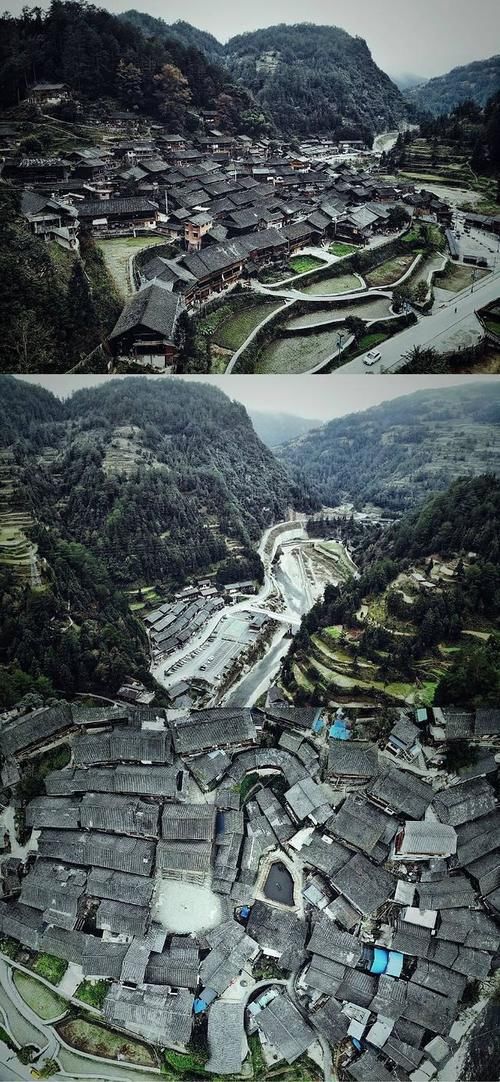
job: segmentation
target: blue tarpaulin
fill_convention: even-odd
[[[348,740],[351,735],[350,731],[347,727],[345,720],[340,719],[336,719],[330,728],[329,733],[330,738],[341,740]]]
[[[391,976],[398,977],[400,976],[402,970],[404,958],[402,952],[393,951],[389,951],[389,956],[386,970],[386,974]]]
[[[385,948],[375,947],[373,959],[370,968],[370,972],[376,974],[381,974],[386,972],[388,963],[388,952]]]

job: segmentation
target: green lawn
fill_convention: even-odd
[[[66,1043],[82,1051],[92,1055],[115,1060],[119,1058],[135,1064],[153,1067],[156,1066],[155,1058],[147,1045],[131,1039],[108,1028],[99,1024],[92,1023],[83,1018],[76,1018],[63,1023],[56,1027]]]
[[[55,1019],[63,1014],[67,1007],[67,1002],[34,978],[16,970],[13,975],[14,984],[25,1003],[43,1020]]]
[[[289,266],[293,272],[298,274],[313,270],[325,265],[324,261],[310,255],[304,255],[300,256],[295,256],[289,260]]]
[[[341,242],[336,241],[330,245],[328,249],[329,253],[340,257],[352,254],[358,250],[358,247],[352,244]]]
[[[234,352],[240,347],[252,331],[268,316],[279,308],[283,302],[277,301],[259,301],[239,310],[234,310],[217,325],[213,333],[213,340],[216,345]]]
[[[76,998],[98,1009],[102,1009],[105,998],[110,986],[109,982],[105,980],[84,980],[78,987],[75,993]]]
[[[330,637],[336,640],[340,639],[342,635],[343,631],[343,625],[335,625],[324,628],[324,632]]]
[[[137,237],[120,237],[97,240],[97,245],[102,251],[108,269],[122,297],[131,294],[129,274],[129,258],[147,248],[161,244],[166,245],[165,237],[153,236]]]
[[[65,961],[49,954],[43,953],[38,956],[32,967],[34,972],[43,977],[51,983],[55,985],[59,983],[67,969],[68,963]]]

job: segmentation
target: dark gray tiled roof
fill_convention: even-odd
[[[157,282],[152,282],[140,290],[127,301],[114,327],[109,336],[111,340],[122,337],[135,328],[156,332],[167,341],[173,341],[176,322],[182,307],[182,303],[178,295],[170,291]]]
[[[461,998],[468,982],[464,976],[434,962],[420,959],[411,978],[412,982],[450,997],[458,1002]]]
[[[371,974],[360,970],[348,969],[343,980],[335,992],[335,998],[341,1001],[348,1001],[364,1007],[369,1006],[377,990],[377,978]]]
[[[114,900],[102,899],[99,905],[96,918],[96,928],[117,933],[142,936],[145,932],[149,921],[149,907],[125,903]]]
[[[80,808],[80,803],[78,799],[67,797],[60,798],[47,796],[39,796],[32,800],[26,808],[26,826],[38,829],[46,827],[53,827],[57,829],[76,829],[80,824],[79,812]]]
[[[303,1018],[286,993],[282,993],[257,1014],[256,1019],[258,1027],[264,1034],[267,1039],[284,1059],[290,1064],[306,1051],[316,1038],[313,1031]]]
[[[142,906],[148,905],[154,886],[153,880],[147,879],[137,875],[101,868],[92,868],[89,873],[87,884],[87,893],[98,898],[113,900],[119,902]]]
[[[34,950],[38,950],[41,942],[41,933],[44,926],[42,914],[38,908],[34,908],[17,901],[11,904],[4,902],[0,902],[0,930],[5,937],[12,937]]]
[[[173,997],[161,988],[152,986],[136,989],[127,988],[120,984],[113,984],[104,1003],[104,1015],[108,1022],[135,1032],[144,1039],[170,1046],[185,1045],[190,1040],[192,1023],[192,994],[186,990]]]
[[[343,1014],[339,1003],[332,998],[330,998],[325,1005],[313,1013],[310,1017],[311,1024],[324,1036],[331,1045],[338,1045],[346,1036],[349,1025],[349,1020],[345,1014]]]
[[[425,958],[428,957],[431,941],[431,934],[428,929],[404,921],[399,919],[395,930],[392,936],[391,948],[406,955]]]
[[[361,1056],[349,1064],[347,1068],[348,1074],[358,1082],[394,1082],[394,1075],[389,1072],[379,1058],[372,1050],[364,1051]]]
[[[185,938],[178,944],[172,944],[169,950],[159,953],[151,953],[149,959],[145,976],[146,983],[169,985],[176,988],[182,987],[195,989],[198,982],[199,954],[197,945]]]
[[[86,829],[94,829],[150,837],[159,837],[159,809],[157,805],[145,802],[134,796],[124,796],[105,793],[88,793],[83,796],[81,803],[80,818],[81,826]]]
[[[369,779],[377,773],[378,767],[378,758],[376,746],[366,742],[358,742],[352,741],[344,743],[337,741],[330,745],[328,763],[328,772],[330,776],[344,777],[355,777],[361,779]]]
[[[406,980],[399,980],[382,973],[379,978],[377,990],[369,1006],[371,1011],[375,1013],[389,1018],[395,1020],[399,1019],[403,1013],[404,1007],[406,1002],[407,984]]]
[[[244,1007],[242,1003],[220,1000],[215,1000],[210,1009],[208,1019],[208,1039],[209,1057],[206,1064],[207,1071],[219,1075],[234,1074],[239,1075],[241,1071],[245,1041],[244,1016]]]
[[[332,876],[332,881],[337,890],[342,894],[365,916],[372,915],[389,898],[393,898],[396,881],[394,877],[384,869],[376,866],[362,854],[358,853],[342,868]]]
[[[362,850],[367,853],[371,853],[380,840],[390,841],[396,831],[397,825],[393,818],[377,808],[363,797],[357,794],[349,794],[343,804],[339,812],[328,821],[327,828],[344,842]]]
[[[158,874],[163,875],[181,876],[186,873],[200,877],[206,877],[210,870],[212,855],[212,846],[210,842],[187,840],[189,841],[160,840],[157,845],[156,856],[156,870]]]
[[[437,937],[441,940],[449,940],[472,948],[488,950],[495,952],[500,948],[500,931],[494,921],[485,913],[464,908],[442,912],[439,926],[437,930]]]
[[[450,786],[449,788],[438,793],[434,800],[434,808],[441,821],[455,826],[471,821],[487,814],[495,808],[495,794],[493,789],[483,777]]]
[[[6,756],[13,755],[71,727],[72,723],[71,707],[63,701],[56,705],[40,709],[12,720],[4,725],[0,733],[0,750]]]
[[[155,845],[152,841],[102,833],[87,833],[72,831],[43,830],[39,840],[39,852],[41,856],[82,865],[95,865],[120,871],[131,872],[138,875],[149,876],[153,865]]]
[[[174,742],[177,752],[182,755],[214,748],[223,745],[224,747],[254,742],[256,738],[256,731],[251,712],[248,708],[228,708],[194,712],[187,719],[176,719],[172,724]]]
[[[311,936],[306,949],[313,954],[317,954],[347,966],[353,967],[357,965],[362,955],[362,948],[361,941],[355,936],[337,929],[335,925],[328,917],[322,916],[315,922]]]
[[[477,860],[472,862],[467,865],[467,872],[478,883],[479,893],[484,896],[488,894],[500,886],[500,851],[498,851],[488,853]]]
[[[187,840],[200,841],[210,841],[214,838],[215,828],[216,808],[212,805],[204,804],[192,804],[172,805],[168,804],[164,806],[162,817],[162,837],[168,840],[183,841]]]
[[[310,841],[301,847],[300,856],[303,862],[323,872],[330,878],[352,858],[352,852],[348,848],[323,836],[316,830],[311,836]]]
[[[460,866],[466,866],[481,857],[497,849],[500,826],[500,810],[495,810],[487,815],[471,822],[464,823],[457,827],[457,861]]]
[[[403,1013],[404,1017],[421,1025],[435,1033],[443,1033],[448,1031],[457,1014],[457,1006],[454,1001],[439,994],[409,981],[407,988],[407,999]]]
[[[476,898],[476,893],[465,875],[453,875],[445,879],[416,884],[419,896],[419,904],[421,909],[448,909],[459,908],[463,906],[474,905]]]
[[[392,769],[375,777],[369,786],[368,793],[378,802],[394,810],[414,819],[422,818],[433,797],[433,791],[431,785],[422,781],[414,775],[407,771]]]
[[[298,956],[304,947],[306,934],[306,924],[294,914],[275,908],[259,900],[253,904],[247,927],[248,934],[258,943],[261,948],[273,950],[279,952],[280,956]]]
[[[345,974],[345,966],[337,962],[314,953],[311,962],[305,974],[304,979],[306,985],[311,988],[329,995],[334,995],[341,984]]]

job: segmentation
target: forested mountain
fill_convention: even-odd
[[[202,108],[229,110],[229,102],[239,131],[252,133],[259,129],[260,112],[250,94],[241,87],[235,88],[226,69],[211,62],[185,35],[162,33],[160,37],[143,34],[139,26],[92,5],[64,0],[52,0],[47,13],[38,7],[24,9],[17,19],[5,13],[0,19],[0,106],[12,106],[26,96],[28,86],[37,80],[62,81],[71,87],[79,98],[93,102],[109,98],[163,120],[175,131],[183,128],[196,130],[198,123],[196,111]],[[267,122],[262,117],[262,127],[267,128]]]
[[[208,59],[214,63],[221,62],[224,56],[225,46],[216,37],[209,33],[201,30],[182,20],[178,20],[169,24],[164,19],[154,17],[144,12],[131,9],[119,17],[140,28],[145,36],[163,38],[175,38],[185,45],[193,46],[203,52]]]
[[[404,97],[419,110],[438,115],[447,113],[463,102],[471,100],[482,106],[494,95],[500,91],[500,55],[495,55],[487,59],[476,61],[464,66],[459,66],[442,75],[416,85],[406,87],[403,91]]]
[[[376,65],[365,41],[336,27],[303,23],[292,25],[282,24],[233,37],[223,46],[212,37],[180,21],[169,26],[133,10],[125,16],[148,33],[175,34],[187,44],[194,43],[210,59],[224,62],[232,78],[251,92],[265,113],[271,117],[277,129],[284,135],[308,136],[320,133],[329,133],[337,137],[370,139],[378,131],[394,127],[408,115],[408,107],[396,85]]]
[[[3,663],[36,677],[41,673],[63,690],[111,688],[128,673],[147,678],[146,642],[142,629],[129,610],[125,590],[132,585],[175,585],[191,574],[215,570],[243,578],[261,576],[261,565],[254,546],[263,529],[285,515],[289,506],[309,508],[317,506],[304,489],[290,481],[284,469],[257,438],[245,409],[211,386],[178,380],[130,378],[79,391],[63,403],[38,387],[5,376],[0,378],[0,461],[15,463],[16,479],[5,487],[16,489],[16,507],[30,512],[36,523],[28,533],[38,546],[41,586],[2,571],[0,578],[0,657]]]
[[[408,691],[413,697],[416,689],[428,702],[431,695],[436,703],[466,706],[496,705],[500,691],[500,480],[487,475],[455,481],[444,493],[435,496],[358,551],[359,575],[344,585],[327,587],[324,598],[305,616],[284,666],[284,683],[296,698],[304,698],[304,677],[321,681],[315,688],[315,697],[338,694],[341,687],[379,698],[402,698]]]
[[[12,403],[9,409],[10,431],[17,426],[18,437],[11,448],[25,466],[26,483],[33,497],[32,503],[43,508],[43,523],[56,528],[67,541],[81,541],[103,560],[114,580],[124,583],[181,578],[187,573],[204,569],[228,557],[227,541],[246,550],[257,540],[263,528],[283,516],[294,502],[313,506],[304,487],[290,482],[285,470],[257,438],[245,409],[211,386],[161,378],[157,380],[132,377],[78,392],[60,406],[60,422],[54,426],[51,400],[46,422],[26,424],[35,411],[30,402]]]
[[[256,432],[260,439],[270,448],[276,448],[311,430],[321,426],[322,422],[318,420],[314,420],[285,413],[274,413],[249,409],[248,412]]]
[[[498,437],[500,418],[500,389],[494,380],[481,383],[421,391],[333,421],[279,449],[278,456],[303,480],[314,487],[324,505],[333,506],[346,499],[359,507],[371,503],[396,512],[413,508],[430,493],[444,489],[457,477],[488,472],[500,475],[500,449]]]

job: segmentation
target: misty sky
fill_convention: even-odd
[[[330,380],[320,376],[230,376],[183,376],[183,380],[208,383],[217,386],[232,399],[236,399],[249,409],[275,413],[285,413],[324,421],[368,408],[379,403],[422,389],[447,387],[452,384],[477,383],[489,380],[495,387],[495,393],[500,392],[500,380],[495,376],[383,376],[344,376]],[[134,376],[31,375],[16,377],[43,386],[60,397],[66,397],[76,390],[101,384],[113,378],[135,379]],[[146,376],[151,379],[158,378],[164,381],[170,378],[177,380],[177,376]]]
[[[225,41],[233,35],[282,22],[291,23],[306,21],[340,26],[352,34],[365,37],[378,65],[390,74],[410,73],[427,77],[445,72],[455,66],[491,56],[499,50],[500,32],[500,0],[307,0],[255,0],[250,4],[239,3],[209,4],[204,0],[173,0],[168,4],[158,0],[106,0],[101,4],[96,0],[96,4],[116,13],[132,8],[163,18],[167,22],[183,19]],[[6,9],[15,15],[20,12],[27,0],[7,0]],[[39,6],[46,7],[47,3],[42,0]]]

